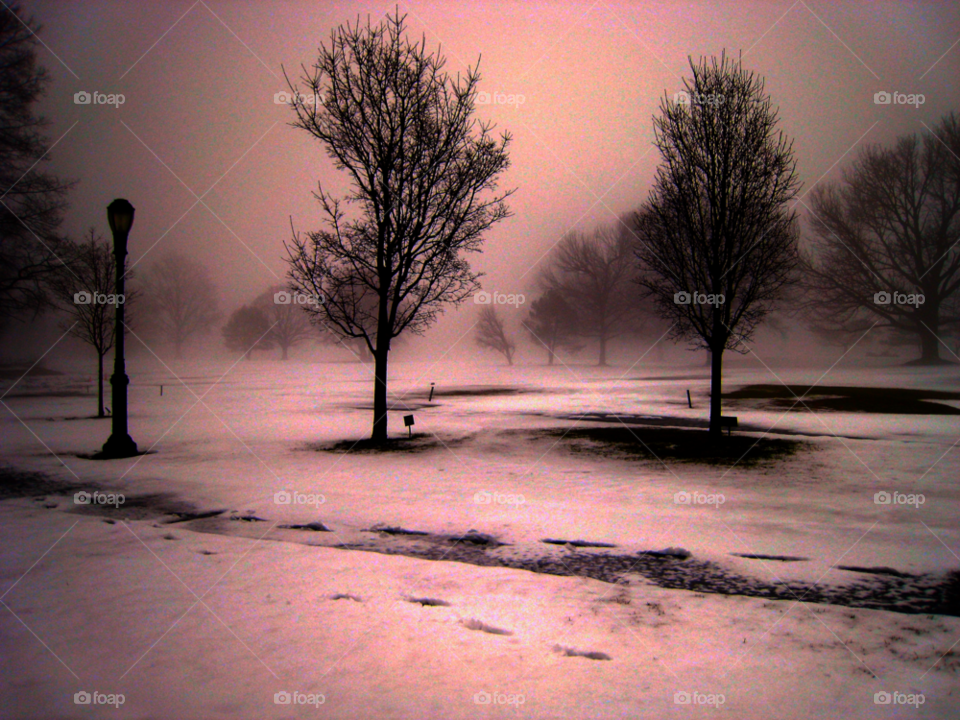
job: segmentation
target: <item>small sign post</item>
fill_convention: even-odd
[[[407,415],[403,418],[405,426],[408,428],[409,435],[412,439],[412,427],[414,424],[414,415]]]
[[[428,402],[431,402],[434,392],[434,384],[435,383],[431,382],[430,387],[430,391],[429,395]]]

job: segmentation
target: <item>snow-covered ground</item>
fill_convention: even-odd
[[[917,574],[960,569],[959,417],[735,409],[741,425],[797,433],[805,449],[776,463],[730,467],[575,453],[543,429],[579,425],[561,416],[596,412],[704,419],[708,376],[705,367],[502,367],[394,362],[391,371],[391,432],[404,435],[403,414],[436,445],[418,453],[321,453],[315,444],[367,436],[373,387],[369,367],[339,363],[253,362],[164,365],[142,362],[131,364],[130,430],[146,456],[106,462],[77,457],[97,450],[110,432],[110,421],[85,419],[95,408],[92,397],[71,395],[86,379],[51,375],[4,382],[0,462],[72,484],[137,497],[162,494],[166,501],[261,518],[264,522],[220,522],[237,532],[201,532],[203,522],[167,524],[149,511],[123,513],[113,522],[64,496],[20,497],[0,502],[2,717],[260,718],[647,717],[957,717],[960,713],[960,619],[665,589],[640,581],[621,586],[583,578],[319,547],[275,526],[321,521],[334,532],[314,535],[348,541],[376,523],[441,534],[477,530],[514,546],[533,547],[545,537],[612,543],[620,554],[678,547],[745,576],[844,585],[865,577],[833,566],[886,567]],[[752,382],[960,390],[956,369],[768,369],[739,366],[725,372],[725,391]],[[74,704],[75,692],[123,694],[122,707]],[[921,505],[875,503],[877,492],[924,497]],[[791,563],[736,557],[731,552],[807,557]],[[712,504],[677,503],[677,493],[723,499]],[[277,704],[274,694],[285,692],[314,705]],[[475,394],[476,388],[515,389],[515,394]],[[602,660],[566,654],[564,648],[608,656]],[[409,598],[434,598],[448,604],[424,605]],[[875,693],[890,693],[890,704],[878,704]],[[431,381],[438,394],[426,404]]]

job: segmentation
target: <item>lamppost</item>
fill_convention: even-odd
[[[108,458],[120,458],[131,457],[139,454],[136,444],[128,434],[127,401],[127,387],[129,380],[125,372],[124,345],[124,311],[125,305],[123,301],[124,287],[125,259],[127,252],[127,239],[134,217],[135,208],[126,199],[115,199],[107,208],[109,225],[114,237],[116,310],[115,329],[115,346],[114,371],[111,378],[113,411],[112,422],[112,434],[103,446],[101,457]]]

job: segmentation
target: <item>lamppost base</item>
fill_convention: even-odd
[[[118,435],[114,434],[106,441],[99,456],[104,459],[124,458],[136,456],[140,454],[136,444],[129,435]]]

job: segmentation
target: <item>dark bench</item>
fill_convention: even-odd
[[[731,432],[731,428],[738,426],[738,418],[735,416],[720,416],[720,425],[721,429],[726,427],[728,431],[728,437]]]

